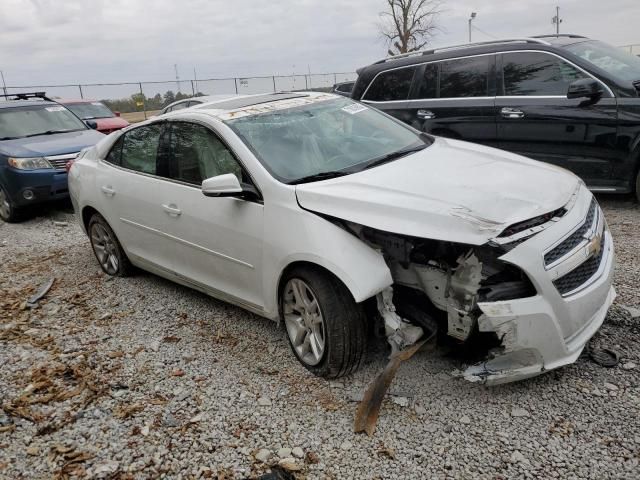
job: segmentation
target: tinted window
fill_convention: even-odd
[[[114,144],[106,157],[106,161],[116,165],[120,165],[121,161],[121,156],[123,141],[124,136],[121,136]]]
[[[336,89],[338,91],[346,93],[350,93],[352,91],[354,84],[355,83],[346,83],[344,84],[338,85]]]
[[[417,97],[422,99],[437,98],[438,67],[439,63],[426,64],[424,74],[420,80]]]
[[[364,99],[374,101],[384,101],[403,100],[407,99],[410,90],[415,68],[400,68],[402,69],[393,70],[381,73],[378,75],[370,86]]]
[[[128,132],[124,136],[121,157],[121,165],[126,168],[137,171],[150,174],[156,174],[156,159],[162,128],[162,124],[155,124],[137,128]]]
[[[494,57],[486,55],[482,56],[441,62],[440,67],[441,71],[440,76],[440,98],[446,98],[473,97],[484,96],[488,96],[489,61]]]
[[[241,169],[231,153],[215,134],[203,126],[184,122],[172,123],[170,142],[170,153],[169,170],[171,178],[185,182],[200,185],[204,179],[224,174],[234,173],[241,182]]]
[[[503,60],[503,71],[505,95],[546,95],[563,96],[567,94],[568,87],[573,81],[584,78],[588,78],[588,76],[566,62],[555,56],[543,53],[533,52],[504,53]]]

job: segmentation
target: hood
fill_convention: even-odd
[[[115,116],[117,117],[99,118],[93,119],[97,124],[97,131],[110,131],[121,129],[128,126],[129,122],[122,118]]]
[[[24,157],[31,157],[59,155],[78,152],[82,149],[93,145],[103,138],[104,135],[94,130],[88,129],[79,131],[47,135],[43,135],[0,142],[0,152],[7,156]]]
[[[295,189],[299,204],[305,209],[384,231],[418,237],[481,245],[502,232],[507,226],[553,211],[567,204],[580,183],[578,178],[566,170],[500,150],[460,141],[437,138],[434,144],[423,150],[395,161],[354,174],[329,180],[299,185]]]

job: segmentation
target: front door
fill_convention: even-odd
[[[424,132],[492,146],[497,146],[497,134],[495,116],[495,56],[491,54],[428,63],[421,66],[416,75],[415,85],[403,120],[415,128]]]
[[[503,53],[500,59],[502,75],[499,79],[499,95],[496,99],[496,120],[500,148],[563,167],[582,177],[589,186],[603,187],[610,183],[612,168],[620,154],[616,148],[617,126],[617,104],[609,89],[603,84],[604,94],[596,103],[586,99],[567,99],[567,91],[570,84],[576,80],[591,77],[587,73],[557,56],[546,52],[523,51]]]
[[[201,184],[204,179],[223,174],[233,173],[238,176],[241,182],[250,183],[250,179],[232,153],[213,131],[201,124],[182,121],[170,122],[170,135],[168,145],[168,174],[172,188],[171,193],[165,200],[175,209],[173,218],[167,232],[174,240],[177,251],[175,265],[176,273],[217,296],[235,301],[256,309],[261,309],[264,304],[262,289],[263,215],[263,205],[260,201],[229,197],[205,197],[201,190]]]

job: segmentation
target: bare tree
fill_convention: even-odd
[[[443,0],[385,0],[389,10],[380,13],[383,22],[380,26],[381,35],[389,45],[388,54],[393,55],[419,50],[427,45],[429,41],[438,31],[437,18],[443,4]]]

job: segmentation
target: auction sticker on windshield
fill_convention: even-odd
[[[355,103],[346,106],[341,109],[347,113],[352,114],[356,114],[365,110],[367,110],[366,106],[359,104]]]
[[[63,111],[65,110],[64,107],[60,106],[55,106],[51,107],[46,107],[46,111],[51,112]]]

